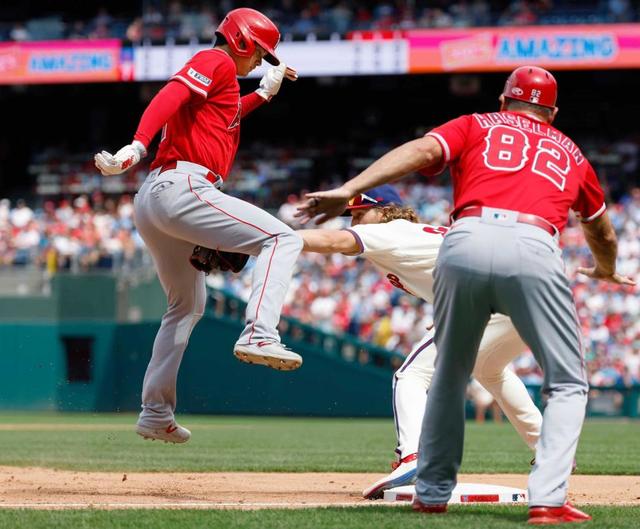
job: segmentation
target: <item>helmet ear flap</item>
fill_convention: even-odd
[[[240,55],[246,57],[250,56],[255,52],[255,47],[250,30],[248,27],[238,24],[238,25],[234,40],[236,49],[234,51]]]
[[[247,45],[245,40],[242,36],[240,32],[237,32],[236,37],[236,41],[238,49],[245,51],[247,50]]]

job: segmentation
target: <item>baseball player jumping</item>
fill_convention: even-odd
[[[464,393],[486,327],[493,313],[507,314],[544,371],[544,391],[548,395],[540,438],[536,446],[536,460],[529,478],[529,524],[551,524],[588,521],[592,518],[567,502],[567,485],[585,413],[588,389],[575,306],[557,241],[571,208],[579,215],[596,266],[578,270],[591,278],[623,285],[635,285],[634,281],[616,273],[617,239],[606,210],[604,195],[593,168],[573,141],[551,125],[556,115],[557,83],[549,71],[533,66],[523,66],[511,72],[500,98],[500,112],[460,116],[417,139],[392,150],[338,189],[310,194],[298,214],[304,222],[319,214],[318,222],[340,214],[353,196],[422,168],[434,173],[450,165],[454,190],[453,223],[442,244],[434,273],[435,341],[440,354],[429,393],[421,434],[414,510],[427,513],[446,512],[462,457],[464,429]]]
[[[417,216],[410,207],[403,207],[401,198],[391,185],[383,185],[361,194],[351,201],[347,209],[352,218],[350,230],[327,230],[315,229],[298,231],[304,241],[303,251],[358,255],[372,262],[389,280],[392,285],[433,304],[433,270],[447,228],[419,223]],[[382,497],[385,490],[415,482],[418,446],[425,407],[434,371],[436,348],[433,342],[433,330],[429,330],[393,376],[393,409],[398,443],[396,450],[399,460],[392,465],[393,471],[362,491],[365,498],[374,499]],[[490,320],[481,343],[473,375],[495,398],[525,443],[533,450],[540,435],[542,416],[530,397],[522,381],[506,366],[527,348],[508,318],[502,315],[494,315]]]
[[[157,132],[162,129],[158,152],[147,178],[135,197],[135,223],[153,258],[168,301],[168,307],[155,340],[142,391],[142,408],[135,431],[142,437],[180,443],[190,440],[190,431],[175,422],[177,372],[192,330],[204,313],[206,294],[204,274],[188,264],[195,246],[257,256],[251,294],[246,313],[246,326],[234,348],[234,354],[242,361],[284,370],[297,369],[302,363],[301,357],[283,346],[276,328],[294,264],[302,247],[302,239],[285,224],[253,205],[223,193],[220,189],[232,166],[239,141],[241,119],[276,95],[284,78],[296,80],[296,72],[279,61],[274,53],[281,34],[266,16],[252,9],[241,8],[229,12],[217,29],[215,47],[195,54],[169,81],[153,99],[143,114],[133,141],[113,155],[103,151],[95,156],[96,165],[103,175],[119,174],[140,161]],[[245,76],[261,64],[263,59],[272,64],[255,92],[240,97],[237,76]]]

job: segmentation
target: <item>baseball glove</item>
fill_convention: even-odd
[[[214,270],[229,271],[236,273],[241,271],[244,267],[249,259],[249,255],[238,253],[211,249],[199,246],[195,246],[192,254],[189,260],[192,266],[199,271],[202,271],[208,274]]]

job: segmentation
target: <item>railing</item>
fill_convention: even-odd
[[[587,415],[593,417],[622,417],[636,418],[640,417],[640,385],[635,384],[631,386],[618,385],[610,386],[591,386],[589,392],[589,399],[587,407]],[[541,386],[528,384],[527,388],[533,400],[539,408],[543,408],[545,400]]]
[[[360,340],[352,336],[331,334],[299,321],[294,318],[283,316],[279,329],[284,342],[292,345],[298,342],[315,345],[326,354],[365,367],[375,367],[394,371],[399,368],[405,359],[402,355]],[[636,384],[631,386],[599,386],[590,388],[587,412],[589,416],[610,417],[623,416],[633,418],[640,417],[640,385]],[[208,310],[217,318],[227,318],[234,321],[243,320],[246,307],[246,303],[235,295],[225,290],[211,289],[209,295],[212,302],[208,304]],[[540,385],[527,385],[530,394],[538,407],[543,408],[545,398],[542,393]]]
[[[304,323],[294,318],[283,316],[280,323],[279,329],[283,342],[293,345],[297,342],[314,345],[328,356],[336,357],[348,362],[370,367],[381,368],[393,371],[401,366],[405,358],[399,354],[363,341],[348,335],[338,335],[326,332]],[[211,302],[207,307],[216,318],[227,318],[235,321],[243,320],[247,303],[227,291],[216,289],[211,289],[210,294]]]
[[[133,254],[127,256],[122,252],[106,253],[91,263],[83,262],[83,256],[78,254],[60,257],[56,257],[57,263],[54,272],[49,271],[43,263],[45,259],[44,254],[39,254],[37,249],[22,252],[18,254],[13,264],[0,266],[0,295],[8,293],[22,295],[41,294],[48,289],[48,284],[54,275],[89,275],[94,274],[111,275],[128,278],[142,276],[147,279],[156,275],[152,259],[146,248],[137,248]]]

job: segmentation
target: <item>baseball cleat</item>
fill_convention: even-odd
[[[136,427],[136,433],[146,440],[162,440],[168,443],[185,443],[191,438],[191,432],[187,429],[174,422],[165,428],[151,428],[138,424]]]
[[[559,507],[530,507],[528,523],[535,525],[571,523],[579,523],[592,520],[591,516],[577,509],[568,502]]]
[[[417,468],[417,453],[412,453],[399,461],[392,464],[393,471],[387,477],[382,478],[366,489],[362,493],[363,497],[371,500],[383,498],[384,491],[392,488],[415,483]]]
[[[416,497],[412,503],[412,509],[417,512],[429,514],[442,514],[447,512],[447,503],[437,504],[427,504],[423,503]]]
[[[278,370],[283,370],[285,371],[298,369],[303,363],[302,357],[289,349],[281,343],[273,341],[262,341],[255,344],[241,344],[237,343],[234,348],[234,354],[240,361],[251,364],[263,365]]]

